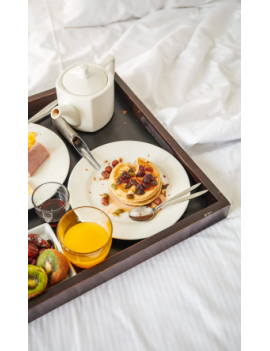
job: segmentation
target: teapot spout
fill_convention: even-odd
[[[74,107],[71,105],[63,105],[61,106],[57,106],[51,111],[51,115],[52,119],[58,119],[60,116],[64,118],[68,124],[75,127],[80,125],[81,123],[81,119],[79,114],[75,107]]]

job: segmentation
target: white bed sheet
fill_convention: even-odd
[[[106,27],[64,29],[62,25],[62,13],[63,1],[43,0],[29,0],[29,95],[51,88],[61,70],[77,60],[87,60],[98,63],[108,51],[115,55],[117,72],[224,194],[232,204],[228,218],[191,238],[173,247],[35,321],[29,325],[29,350],[68,350],[123,351],[176,350],[193,351],[240,350],[240,114],[240,3],[215,3],[202,8],[183,8],[158,11],[142,19],[112,24]]]

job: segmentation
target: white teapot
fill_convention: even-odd
[[[108,55],[99,65],[83,62],[78,62],[65,69],[58,78],[56,82],[56,89],[58,101],[58,105],[51,111],[51,118],[56,119],[62,117],[72,126],[76,129],[87,132],[94,132],[102,128],[109,122],[113,115],[114,111],[114,85],[115,59],[112,55]]]

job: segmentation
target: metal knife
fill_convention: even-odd
[[[58,100],[57,99],[55,100],[46,106],[32,117],[28,120],[28,124],[31,123],[35,123],[40,121],[46,117],[48,117],[50,114],[52,109],[58,104]]]

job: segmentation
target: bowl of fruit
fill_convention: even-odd
[[[63,280],[68,279],[77,274],[76,273],[73,267],[63,253],[61,246],[49,224],[45,223],[28,231],[28,299],[33,297],[43,292],[46,288]]]

